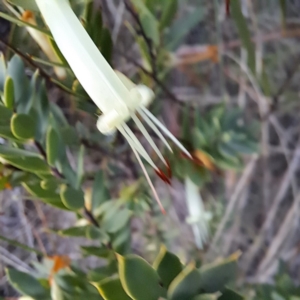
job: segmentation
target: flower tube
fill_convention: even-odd
[[[157,172],[159,170],[152,160],[147,152],[126,123],[131,117],[144,136],[163,163],[167,165],[166,161],[145,128],[141,121],[136,117],[137,112],[168,148],[171,150],[170,146],[160,131],[161,131],[169,138],[187,155],[191,157],[189,153],[171,133],[146,107],[151,103],[154,98],[154,94],[152,90],[143,85],[136,85],[123,74],[113,70],[91,39],[73,11],[68,0],[35,0],[43,17],[50,30],[57,45],[77,78],[87,93],[102,112],[97,122],[97,128],[104,134],[109,134],[118,129],[128,142],[136,156],[141,155]],[[150,177],[145,173],[146,169],[142,167],[148,181]],[[157,194],[153,191],[155,198],[159,201]],[[138,156],[138,161],[141,162]]]

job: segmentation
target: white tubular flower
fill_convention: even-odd
[[[49,40],[49,37],[35,29],[30,27],[26,27],[27,31],[40,47],[45,54],[49,59],[52,62],[57,63],[61,63],[60,59],[59,59],[54,50]],[[33,13],[29,11],[26,11],[22,14],[21,19],[33,25],[37,26],[36,20],[35,19]],[[63,80],[67,77],[67,73],[65,69],[61,67],[55,66],[53,67],[55,73],[59,79]]]
[[[187,221],[192,227],[193,232],[196,246],[200,249],[202,249],[208,238],[209,233],[208,228],[208,222],[211,218],[211,214],[205,210],[201,196],[198,190],[198,186],[194,184],[192,180],[187,176],[185,179],[185,190],[186,194],[187,206],[189,214]]]
[[[159,129],[168,137],[184,152],[190,157],[190,154],[162,123],[149,112],[146,107],[150,104],[154,97],[153,91],[144,85],[136,85],[121,73],[114,71],[102,55],[76,16],[71,8],[68,0],[35,0],[61,52],[69,64],[75,75],[87,93],[103,113],[97,121],[97,127],[103,134],[109,134],[118,129],[127,140],[137,157],[139,162],[141,161],[138,155],[142,156],[157,172],[159,170],[134,134],[126,123],[131,117],[136,124],[160,159],[167,164],[160,151],[141,122],[136,115],[137,112],[171,151],[171,148]],[[147,178],[149,178],[143,165],[142,168]],[[153,190],[155,197],[159,201],[155,191]]]

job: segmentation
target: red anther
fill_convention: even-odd
[[[192,158],[185,153],[184,152],[180,152],[180,156],[183,158],[190,160],[194,160],[192,159],[190,159]]]
[[[197,165],[200,166],[205,166],[203,162],[193,155],[191,153],[191,157],[186,154],[183,152],[181,152],[181,157],[182,157],[189,160],[193,162]]]
[[[170,185],[171,185],[170,177],[166,176],[166,174],[160,169],[156,170],[155,169],[156,174],[165,182]]]

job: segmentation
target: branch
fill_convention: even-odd
[[[134,65],[139,68],[149,77],[153,79],[160,88],[164,91],[166,95],[170,97],[173,101],[177,102],[181,105],[182,105],[181,101],[176,97],[174,93],[165,86],[163,82],[159,79],[157,75],[150,71],[149,71],[140,64],[130,57],[128,56],[124,53],[119,52],[120,56],[121,55]]]
[[[53,84],[58,88],[63,91],[69,94],[74,96],[83,98],[83,96],[75,93],[70,89],[62,84],[58,81],[53,78],[49,75],[31,59],[30,55],[26,54],[25,54],[10,44],[5,41],[4,41],[2,37],[0,37],[0,42],[15,53],[16,54],[23,58],[26,62],[34,68],[38,70],[40,74],[48,83],[52,83]]]

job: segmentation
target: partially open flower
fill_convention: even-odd
[[[187,205],[189,216],[187,219],[187,223],[191,225],[193,232],[197,248],[202,249],[204,245],[207,241],[209,235],[208,222],[211,218],[211,213],[205,211],[204,205],[200,194],[198,186],[194,184],[192,180],[186,175],[185,182],[185,189]]]
[[[35,29],[30,27],[27,27],[27,31],[40,47],[47,57],[49,58],[50,62],[58,63],[62,63],[61,62],[54,50],[50,42],[49,37]],[[32,12],[30,11],[26,11],[22,14],[21,19],[31,24],[36,26],[37,24],[34,16]],[[66,78],[67,74],[66,70],[63,68],[58,66],[54,66],[54,71],[56,75],[59,79],[63,80]]]
[[[126,139],[137,157],[147,178],[157,200],[160,204],[157,194],[141,161],[139,155],[142,156],[156,171],[160,171],[142,145],[126,123],[131,118],[135,123],[164,164],[169,166],[160,151],[142,123],[136,115],[137,112],[149,126],[170,150],[172,149],[162,134],[161,131],[175,143],[187,156],[191,155],[161,122],[146,109],[154,98],[154,94],[152,90],[143,85],[136,85],[120,72],[115,72],[102,55],[70,7],[68,0],[35,0],[61,52],[69,64],[75,75],[87,93],[103,113],[97,121],[97,127],[103,134],[109,134],[118,129]]]

